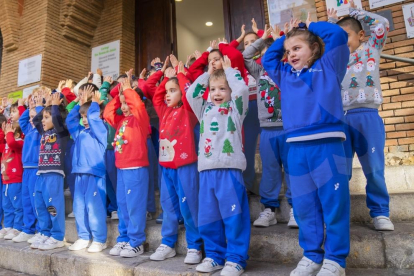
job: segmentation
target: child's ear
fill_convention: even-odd
[[[15,133],[14,136],[16,138],[20,138],[20,133]]]
[[[362,41],[363,41],[365,36],[365,32],[366,31],[362,30],[358,32],[359,40]]]

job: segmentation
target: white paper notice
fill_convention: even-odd
[[[119,76],[120,58],[120,40],[112,42],[93,48],[92,51],[91,70],[94,74],[98,68],[102,70],[104,76],[111,76],[114,80]]]
[[[340,16],[348,15],[349,13],[350,1],[348,0],[326,0],[327,9],[329,9],[333,8],[337,11],[337,15]],[[362,9],[362,5],[361,0],[355,0],[354,2],[358,8],[358,9]]]
[[[22,60],[19,61],[18,78],[18,86],[21,86],[26,85],[32,83],[39,82],[41,77],[42,57],[41,53],[40,55],[35,56]]]
[[[290,21],[293,17],[301,20],[305,23],[309,11],[311,14],[311,18],[313,21],[317,21],[315,2],[315,0],[267,0],[268,4],[268,10],[270,23],[272,26],[277,25],[283,30],[283,27],[285,23]]]
[[[369,5],[371,9],[388,5],[393,4],[398,2],[402,2],[404,0],[369,0]]]
[[[23,96],[21,97],[26,98],[33,92],[34,89],[39,87],[39,85],[35,85],[35,86],[28,87],[24,89],[23,90]]]
[[[406,29],[408,39],[409,38],[413,38],[414,36],[414,11],[413,13],[414,7],[414,3],[406,5],[404,5],[402,7]]]

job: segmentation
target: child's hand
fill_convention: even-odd
[[[284,31],[285,35],[289,32],[290,28],[289,30],[290,26],[289,22],[286,22],[284,25]]]
[[[231,68],[231,61],[227,55],[225,55],[223,60],[222,58],[221,61],[224,71],[225,70],[229,68]]]
[[[28,102],[29,109],[31,109],[35,107],[34,97],[33,95],[29,95],[28,100],[27,98]]]
[[[62,87],[64,86],[65,82],[65,80],[61,80],[61,82],[60,80],[57,88],[57,91],[60,91],[58,92],[62,91]]]
[[[311,22],[312,23],[311,17],[311,13],[309,11],[308,14],[308,18],[307,16],[306,25],[308,29]]]
[[[92,102],[94,102],[98,103],[98,105],[102,104],[103,102],[103,100],[101,100],[101,93],[99,91],[95,91],[92,98]]]
[[[131,67],[131,69],[125,72],[125,74],[126,74],[128,78],[132,79],[133,70]]]
[[[141,72],[139,76],[139,80],[140,79],[144,80],[146,75],[147,70],[146,69],[145,67]]]
[[[166,69],[164,76],[168,78],[171,78],[176,76],[176,72],[175,69],[174,69],[170,67]]]
[[[243,41],[246,33],[245,30],[245,25],[243,24],[241,28],[241,35],[240,35],[238,39],[237,37],[237,42],[240,43]]]
[[[336,10],[333,8],[329,9],[327,9],[327,12],[328,18],[333,18],[337,20],[338,20],[337,10]]]
[[[275,23],[274,28],[271,28],[271,34],[273,39],[275,40],[279,38],[280,38],[280,34],[281,30],[279,26],[276,24]]]
[[[210,41],[210,47],[213,49],[218,49],[218,45],[216,40],[212,40],[214,41]]]
[[[85,90],[79,95],[79,105],[81,106],[87,102],[88,100],[88,95],[91,95],[93,92],[93,87],[91,86],[87,86]]]
[[[167,56],[164,63],[162,69],[160,70],[164,73],[167,68],[170,58],[171,57]]]
[[[228,43],[226,39],[224,38],[222,38],[222,41],[219,37],[218,39],[219,43]]]
[[[290,31],[294,28],[297,28],[300,22],[301,21],[295,18],[293,18],[290,20],[289,29],[288,31]]]
[[[22,98],[21,98],[19,99],[18,100],[18,106],[23,106],[24,104],[26,99]]]
[[[72,88],[73,80],[71,79],[67,79],[66,81],[65,88],[67,88],[71,89]]]
[[[187,71],[185,70],[183,62],[180,61],[178,65],[178,69],[177,74],[181,73],[185,75],[187,74]]]
[[[113,83],[113,80],[111,76],[108,76],[104,77],[104,82],[107,82],[111,84]]]
[[[252,23],[252,30],[257,34],[259,30],[257,26],[257,24],[254,18],[253,17],[251,21]]]
[[[175,55],[171,54],[170,57],[170,61],[174,69],[175,68],[178,66],[179,62],[176,57]]]
[[[265,24],[264,31],[264,32],[261,38],[264,40],[268,38],[271,34],[272,33],[272,29],[271,27],[267,28],[267,24]]]
[[[202,54],[197,50],[196,50],[193,55],[194,55],[195,58],[198,59],[200,58]]]
[[[356,9],[358,8],[353,0],[350,0],[349,3],[350,3],[350,7]]]
[[[209,63],[208,70],[208,74],[211,75],[212,74],[214,70],[213,65],[214,60],[211,60]]]
[[[57,92],[51,95],[51,105],[60,105],[63,101],[63,99],[60,99],[60,94],[62,94]]]
[[[103,73],[101,69],[99,67],[97,70],[97,74],[100,74],[98,75],[103,76]]]
[[[5,127],[5,131],[3,131],[7,134],[11,132],[12,133],[14,133],[15,129],[13,127],[11,123],[7,123]]]
[[[127,89],[132,89],[130,79],[128,78],[129,79],[124,79],[121,85],[122,89],[121,91],[125,91]]]
[[[189,62],[190,62],[193,57],[194,59],[194,54],[189,54],[191,55],[187,56],[186,65],[186,67],[189,67]]]
[[[92,75],[93,77],[93,72],[89,72],[87,77],[88,79],[88,83],[92,83],[93,82]]]

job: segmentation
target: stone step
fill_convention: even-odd
[[[197,273],[195,269],[196,265],[185,265],[183,262],[184,256],[180,255],[162,262],[156,262],[149,260],[150,252],[147,252],[136,258],[129,259],[117,257],[113,257],[108,254],[109,248],[101,253],[90,254],[84,251],[73,252],[63,248],[50,251],[31,250],[26,243],[17,244],[10,241],[0,240],[0,267],[9,270],[20,271],[21,273],[12,272],[5,274],[0,270],[0,275],[12,275],[13,276],[22,275],[61,276],[82,276],[86,275],[91,276],[139,276],[143,275],[150,276],[179,276],[183,275],[190,276],[209,276],[211,275],[218,276],[221,272],[209,273]],[[296,264],[283,264],[281,260],[274,258],[268,262],[248,261],[248,266],[244,275],[249,276],[262,276],[273,275],[288,276],[294,268]],[[347,276],[354,276],[365,275],[363,276],[413,275],[414,270],[410,269],[383,268],[381,269],[363,269],[347,268]]]
[[[354,268],[399,268],[414,269],[414,257],[413,253],[414,243],[414,222],[395,223],[396,230],[392,232],[376,232],[371,225],[355,224],[351,224],[351,250],[348,259],[348,266]],[[289,229],[286,224],[278,224],[267,228],[260,228],[252,227],[249,256],[252,261],[274,262],[275,259],[284,264],[295,264],[301,259],[303,252],[298,243],[298,229]],[[155,251],[161,241],[161,225],[156,224],[155,221],[148,221],[146,229],[146,238],[145,251]],[[116,239],[118,235],[117,221],[113,220],[108,220],[108,246],[112,247],[116,243]],[[76,227],[74,219],[66,219],[66,238],[67,242],[72,243],[77,239]],[[187,253],[185,235],[185,228],[180,226],[176,249],[178,253],[183,255]]]

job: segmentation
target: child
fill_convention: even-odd
[[[378,107],[383,103],[379,69],[380,56],[385,44],[389,27],[388,20],[380,15],[357,9],[355,5],[351,0],[350,16],[340,20],[336,23],[348,33],[348,46],[351,53],[345,77],[342,83],[342,99],[345,113],[346,133],[347,138],[344,145],[348,161],[349,176],[352,177],[352,165],[355,151],[360,162],[367,181],[366,191],[368,207],[376,230],[394,230],[394,226],[389,217],[389,197],[384,176],[384,165],[385,130],[383,122],[378,113]],[[371,31],[368,41],[364,43],[365,34],[362,28],[362,23],[368,24]]]
[[[287,171],[287,156],[289,149],[289,145],[286,141],[286,137],[283,126],[280,96],[280,90],[262,67],[253,58],[257,52],[264,54],[269,46],[274,42],[274,38],[268,38],[273,28],[265,27],[265,31],[262,37],[246,47],[243,53],[245,61],[246,68],[255,79],[258,85],[257,94],[258,100],[257,102],[258,116],[261,128],[260,141],[260,154],[262,162],[262,176],[260,184],[260,190],[261,202],[264,206],[265,210],[261,212],[259,218],[254,221],[253,225],[259,227],[266,227],[277,224],[275,213],[275,209],[280,207],[279,198],[279,194],[282,184],[282,164],[285,171],[285,179],[287,186],[286,196],[290,205],[292,205],[290,193],[290,183]],[[293,215],[293,209],[291,208],[288,227],[297,228],[297,224]],[[279,29],[272,32],[279,37]]]
[[[200,122],[200,136],[198,169],[200,173],[199,209],[198,218],[199,232],[204,241],[206,257],[201,264],[195,269],[200,272],[211,272],[223,268],[224,260],[228,261],[220,275],[240,275],[245,270],[250,237],[250,219],[247,195],[243,180],[242,172],[246,167],[246,159],[243,153],[242,140],[242,125],[248,109],[248,89],[239,71],[233,69],[229,58],[225,56],[220,62],[224,70],[214,70],[214,60],[210,60],[208,71],[199,77],[191,86],[186,94],[187,99],[196,116]],[[211,102],[204,101],[203,96],[209,86]]]
[[[343,144],[345,138],[340,90],[341,82],[346,72],[346,65],[348,61],[347,35],[340,27],[326,22],[311,23],[309,12],[306,24],[301,23],[272,44],[261,61],[263,66],[282,93],[283,124],[290,147],[288,155],[289,173],[295,218],[299,226],[299,244],[304,250],[304,256],[296,268],[290,275],[328,275],[345,276],[346,256],[348,256],[350,246],[350,199],[345,155]],[[285,54],[287,58],[287,64],[282,61]],[[326,225],[326,239],[324,235],[324,225]],[[324,251],[321,247],[325,239]]]
[[[5,145],[5,136],[4,132],[1,127],[0,130],[0,149],[3,149]],[[0,194],[0,221],[3,221],[3,214],[2,201],[2,197]],[[7,231],[6,229],[5,231],[0,222],[0,238],[4,237],[5,233],[7,233]],[[4,125],[2,124],[7,121],[6,117],[2,114],[0,114],[0,125]],[[1,176],[0,179],[0,190],[2,193],[2,189],[3,185],[1,181]],[[0,150],[0,158],[1,160],[2,153]],[[0,107],[1,110],[3,108],[1,107]]]
[[[45,96],[45,108],[33,118],[33,122],[39,133],[42,135],[40,145],[39,155],[38,178],[35,185],[35,203],[41,235],[31,243],[31,249],[50,250],[65,246],[63,241],[65,234],[65,207],[63,190],[64,182],[64,160],[66,145],[69,134],[64,123],[64,107],[61,105],[63,101],[60,92]],[[37,98],[36,106],[40,107],[42,105],[44,98]]]
[[[178,77],[173,68],[168,68],[165,73],[165,77],[157,90],[153,99],[154,106],[161,121],[160,126],[160,137],[159,162],[163,167],[161,185],[161,203],[164,213],[161,233],[163,238],[161,244],[156,251],[149,259],[159,261],[176,256],[175,248],[178,235],[178,222],[180,211],[183,216],[186,229],[186,237],[188,249],[184,264],[199,264],[202,257],[201,249],[202,241],[197,229],[198,211],[198,195],[199,187],[198,183],[197,156],[195,149],[193,129],[198,121],[188,104],[185,95],[185,89],[191,85],[185,75],[184,65],[181,61],[178,66]]]
[[[106,220],[106,185],[105,176],[106,172],[105,163],[105,152],[107,140],[107,130],[100,116],[100,106],[99,108],[101,94],[97,90],[92,97],[92,102],[88,101],[88,94],[83,92],[80,96],[81,100],[80,105],[76,105],[69,114],[66,121],[70,133],[75,143],[72,162],[72,173],[75,174],[75,190],[73,207],[75,215],[78,234],[79,239],[73,244],[68,249],[74,251],[84,249],[88,247],[88,252],[93,253],[100,252],[106,248],[107,231]],[[80,125],[80,118],[82,118],[83,126]],[[91,238],[94,238],[92,243],[89,247]]]
[[[116,168],[118,168],[117,183],[117,191],[118,215],[124,222],[127,228],[127,233],[121,233],[117,240],[118,243],[111,250],[109,254],[124,257],[136,257],[144,252],[143,243],[145,239],[146,211],[147,203],[149,175],[148,170],[149,163],[148,161],[147,138],[149,134],[149,118],[142,100],[136,91],[131,89],[131,75],[128,75],[128,79],[124,80],[121,93],[108,103],[105,109],[104,116],[105,120],[113,127],[117,130],[114,143]],[[119,107],[122,111],[122,115],[116,114]]]
[[[42,111],[43,107],[41,106],[35,106],[34,100],[38,95],[39,89],[35,89],[35,90],[29,99],[29,109],[24,112],[20,118],[19,121],[20,126],[25,136],[22,155],[23,167],[22,195],[23,209],[23,220],[24,224],[22,232],[17,237],[13,238],[13,242],[22,242],[26,241],[30,243],[33,242],[35,231],[38,230],[35,240],[41,235],[39,225],[37,222],[37,215],[34,203],[35,199],[33,195],[35,191],[35,184],[38,178],[37,173],[38,169],[39,151],[41,136],[33,124],[33,118]],[[19,107],[22,104],[19,99]]]
[[[21,157],[22,159],[22,152],[23,144],[22,133],[17,121],[13,123],[3,123],[4,128],[3,130],[6,135],[6,143],[1,150],[3,152],[1,162],[2,184],[2,205],[4,213],[4,228],[0,234],[0,238],[4,238],[6,240],[11,240],[21,233],[23,225],[22,191],[22,179],[23,167]],[[13,106],[12,108],[12,114],[13,112]]]

